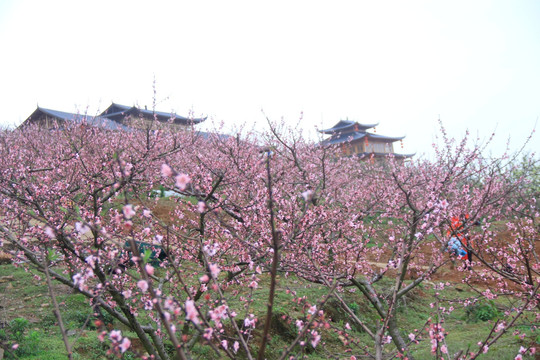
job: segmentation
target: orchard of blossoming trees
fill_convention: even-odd
[[[274,125],[266,136],[247,137],[198,136],[196,132],[167,130],[120,132],[80,126],[62,130],[45,130],[32,127],[0,134],[0,227],[2,246],[24,266],[37,270],[48,285],[69,358],[73,349],[65,330],[52,283],[60,283],[86,296],[94,313],[111,315],[117,326],[112,330],[96,319],[100,339],[110,346],[109,355],[121,357],[128,349],[141,358],[166,359],[192,359],[206,346],[208,358],[297,359],[315,351],[329,358],[413,359],[416,347],[428,346],[434,359],[474,359],[489,352],[503,337],[522,337],[522,344],[514,350],[516,359],[536,356],[536,326],[540,320],[540,263],[538,258],[539,224],[538,188],[531,192],[527,171],[514,171],[512,158],[484,159],[481,147],[447,139],[443,128],[440,148],[434,145],[435,160],[367,162],[338,156],[338,150],[308,143],[301,136]],[[462,349],[451,342],[444,321],[453,311],[486,299],[496,301],[500,313],[488,334],[471,340],[471,345]],[[398,313],[399,306],[419,288],[436,288],[429,318],[422,328],[412,328]],[[454,264],[456,273],[475,295],[464,300],[447,296],[448,283],[435,282],[439,270]],[[460,233],[467,233],[466,250],[472,254],[472,262],[459,260],[447,250],[449,237],[453,235],[452,218],[461,218]],[[284,346],[276,347],[271,338],[277,323],[293,330]],[[317,289],[317,298],[298,295],[297,282]],[[354,309],[344,296],[352,293],[365,300],[363,308]],[[334,353],[324,344],[333,336],[342,342],[341,353]],[[346,314],[346,321],[336,321],[328,311],[330,303]],[[160,200],[160,189],[182,194]],[[156,209],[166,200],[169,213]],[[502,241],[500,231],[509,235]]]

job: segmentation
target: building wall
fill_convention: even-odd
[[[393,144],[391,143],[376,141],[368,141],[368,144],[364,141],[360,140],[352,143],[342,145],[342,150],[345,156],[361,153],[372,153],[370,152],[389,154],[394,152]]]
[[[394,152],[392,143],[385,142],[369,141],[368,142],[365,147],[365,152],[385,153],[386,154],[392,153]]]

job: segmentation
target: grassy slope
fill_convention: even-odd
[[[19,358],[44,360],[66,358],[66,351],[52,311],[51,303],[46,286],[43,281],[34,279],[33,275],[20,268],[16,268],[11,265],[0,265],[0,278],[4,276],[13,276],[14,280],[8,282],[0,283],[0,303],[2,307],[0,311],[0,323],[4,326],[15,318],[24,318],[30,321],[29,331],[36,331],[39,335],[39,340],[36,348],[29,349],[22,343],[20,349],[29,351],[25,354],[20,354]],[[96,331],[88,329],[80,331],[90,312],[88,305],[83,296],[69,292],[65,287],[58,285],[55,289],[67,329],[72,330],[69,337],[75,351],[74,359],[104,359],[106,348],[98,341]]]
[[[32,274],[11,265],[0,265],[0,276],[14,276],[14,281],[0,283],[0,322],[4,324],[19,316],[28,319],[31,323],[30,329],[39,332],[39,344],[33,355],[20,356],[26,359],[54,359],[65,358],[65,351],[43,280],[36,280]],[[54,291],[57,293],[64,319],[70,332],[76,359],[104,359],[107,347],[98,341],[96,331],[90,328],[92,321],[85,330],[79,331],[90,315],[86,300],[81,295],[72,293],[59,285]],[[285,294],[284,287],[293,288],[299,296],[305,296],[314,300],[320,297],[325,290],[293,278],[280,278],[280,290],[277,294],[275,323],[273,327],[273,336],[267,358],[275,358],[290,338],[294,336],[296,329],[293,325],[280,320],[282,315],[298,316],[304,312],[301,306],[290,306],[291,295]],[[489,331],[491,322],[473,321],[463,308],[456,306],[456,310],[447,316],[444,326],[450,334],[447,339],[451,354],[459,348],[477,349],[476,342],[484,338]],[[429,317],[434,315],[429,305],[434,299],[432,290],[427,287],[419,287],[399,309],[399,319],[407,323],[409,329],[420,329]],[[322,345],[314,350],[307,346],[306,357],[313,359],[346,358],[346,349],[338,335],[332,332],[323,333]],[[484,358],[492,359],[495,353],[498,359],[514,359],[522,340],[508,333]],[[342,295],[360,317],[366,318],[366,304],[356,293],[346,292]],[[330,302],[325,309],[333,319],[336,326],[342,326],[348,319],[334,302]],[[423,340],[414,349],[413,353],[417,359],[431,359],[429,340]],[[267,293],[263,291],[258,293],[249,313],[264,314]],[[466,297],[471,295],[460,284],[461,292],[452,287],[446,297]],[[207,348],[202,347],[197,350],[201,358],[216,358],[215,354],[207,352]],[[367,336],[352,329],[351,334],[370,344]],[[527,328],[527,322],[524,318],[523,327]],[[132,357],[128,352],[126,358]],[[246,314],[240,313],[240,318]]]

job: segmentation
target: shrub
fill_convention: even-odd
[[[493,301],[487,302],[479,302],[466,308],[466,312],[468,320],[473,322],[482,321],[488,321],[498,317],[500,314]]]
[[[39,347],[41,340],[41,333],[34,330],[29,331],[30,323],[27,319],[21,318],[14,318],[8,325],[6,329],[0,330],[0,340],[6,343],[9,347],[16,346],[16,349],[12,355],[9,351],[6,354],[7,359],[15,358],[14,355],[19,357],[38,354],[40,347]]]

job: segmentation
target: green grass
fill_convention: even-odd
[[[43,280],[37,280],[32,273],[10,265],[0,265],[0,276],[14,276],[12,281],[0,283],[0,301],[9,311],[0,311],[0,321],[7,322],[18,316],[30,320],[30,330],[39,331],[39,354],[21,356],[25,359],[57,359],[66,357],[66,352]],[[294,290],[297,297],[306,297],[308,303],[313,304],[328,292],[324,287],[307,283],[293,276],[286,277],[280,276],[275,301],[271,341],[266,354],[268,359],[276,359],[296,335],[297,329],[292,319],[301,318],[306,315],[306,308],[301,304],[291,304],[292,295],[286,293],[286,289]],[[75,359],[104,359],[108,346],[100,342],[93,324],[93,315],[85,297],[61,286],[54,287],[67,330],[77,330],[70,337]],[[495,302],[468,309],[456,304],[453,312],[445,316],[444,327],[449,333],[447,341],[451,353],[470,347],[472,352],[478,349],[477,342],[485,339],[498,315],[497,311],[491,313],[481,306],[487,305],[497,309],[506,303],[503,298]],[[437,317],[430,304],[435,301],[433,288],[421,285],[407,295],[398,305],[397,311],[398,323],[405,324],[402,336],[406,339],[409,332],[422,328],[428,319]],[[269,280],[267,276],[261,276],[260,288],[255,294],[254,301],[247,310],[242,310],[238,297],[230,300],[229,305],[238,311],[237,321],[252,313],[260,319],[259,327],[254,332],[256,339],[252,343],[253,350],[258,346],[261,326],[265,315]],[[332,331],[323,331],[321,345],[314,349],[309,345],[303,348],[303,354],[310,359],[327,359],[338,354],[341,359],[349,356],[339,335]],[[354,325],[335,299],[330,299],[323,308],[332,325],[342,329],[345,323],[349,322],[352,328],[348,333],[370,348],[373,343],[360,327]],[[526,342],[511,334],[504,335],[487,355],[480,356],[479,359],[492,359],[495,353],[498,359],[513,359],[521,345],[526,346]],[[370,324],[378,320],[370,305],[359,293],[345,289],[340,295],[358,317]],[[410,350],[416,359],[432,359],[429,340],[424,332],[422,341]],[[460,285],[447,288],[444,293],[446,298],[466,298],[473,295]],[[192,350],[196,357],[204,359],[215,359],[219,358],[209,347],[199,344]],[[522,330],[534,337],[530,325],[534,319],[522,318]],[[126,328],[115,323],[113,327],[121,329],[124,334],[134,338]],[[376,287],[388,285],[391,279],[383,279]],[[133,354],[127,352],[125,358],[133,358]],[[81,332],[81,328],[88,319],[87,327]],[[235,287],[231,287],[226,294],[231,294]],[[496,317],[487,321],[483,321],[492,316]],[[301,347],[297,346],[296,351],[302,351]]]

